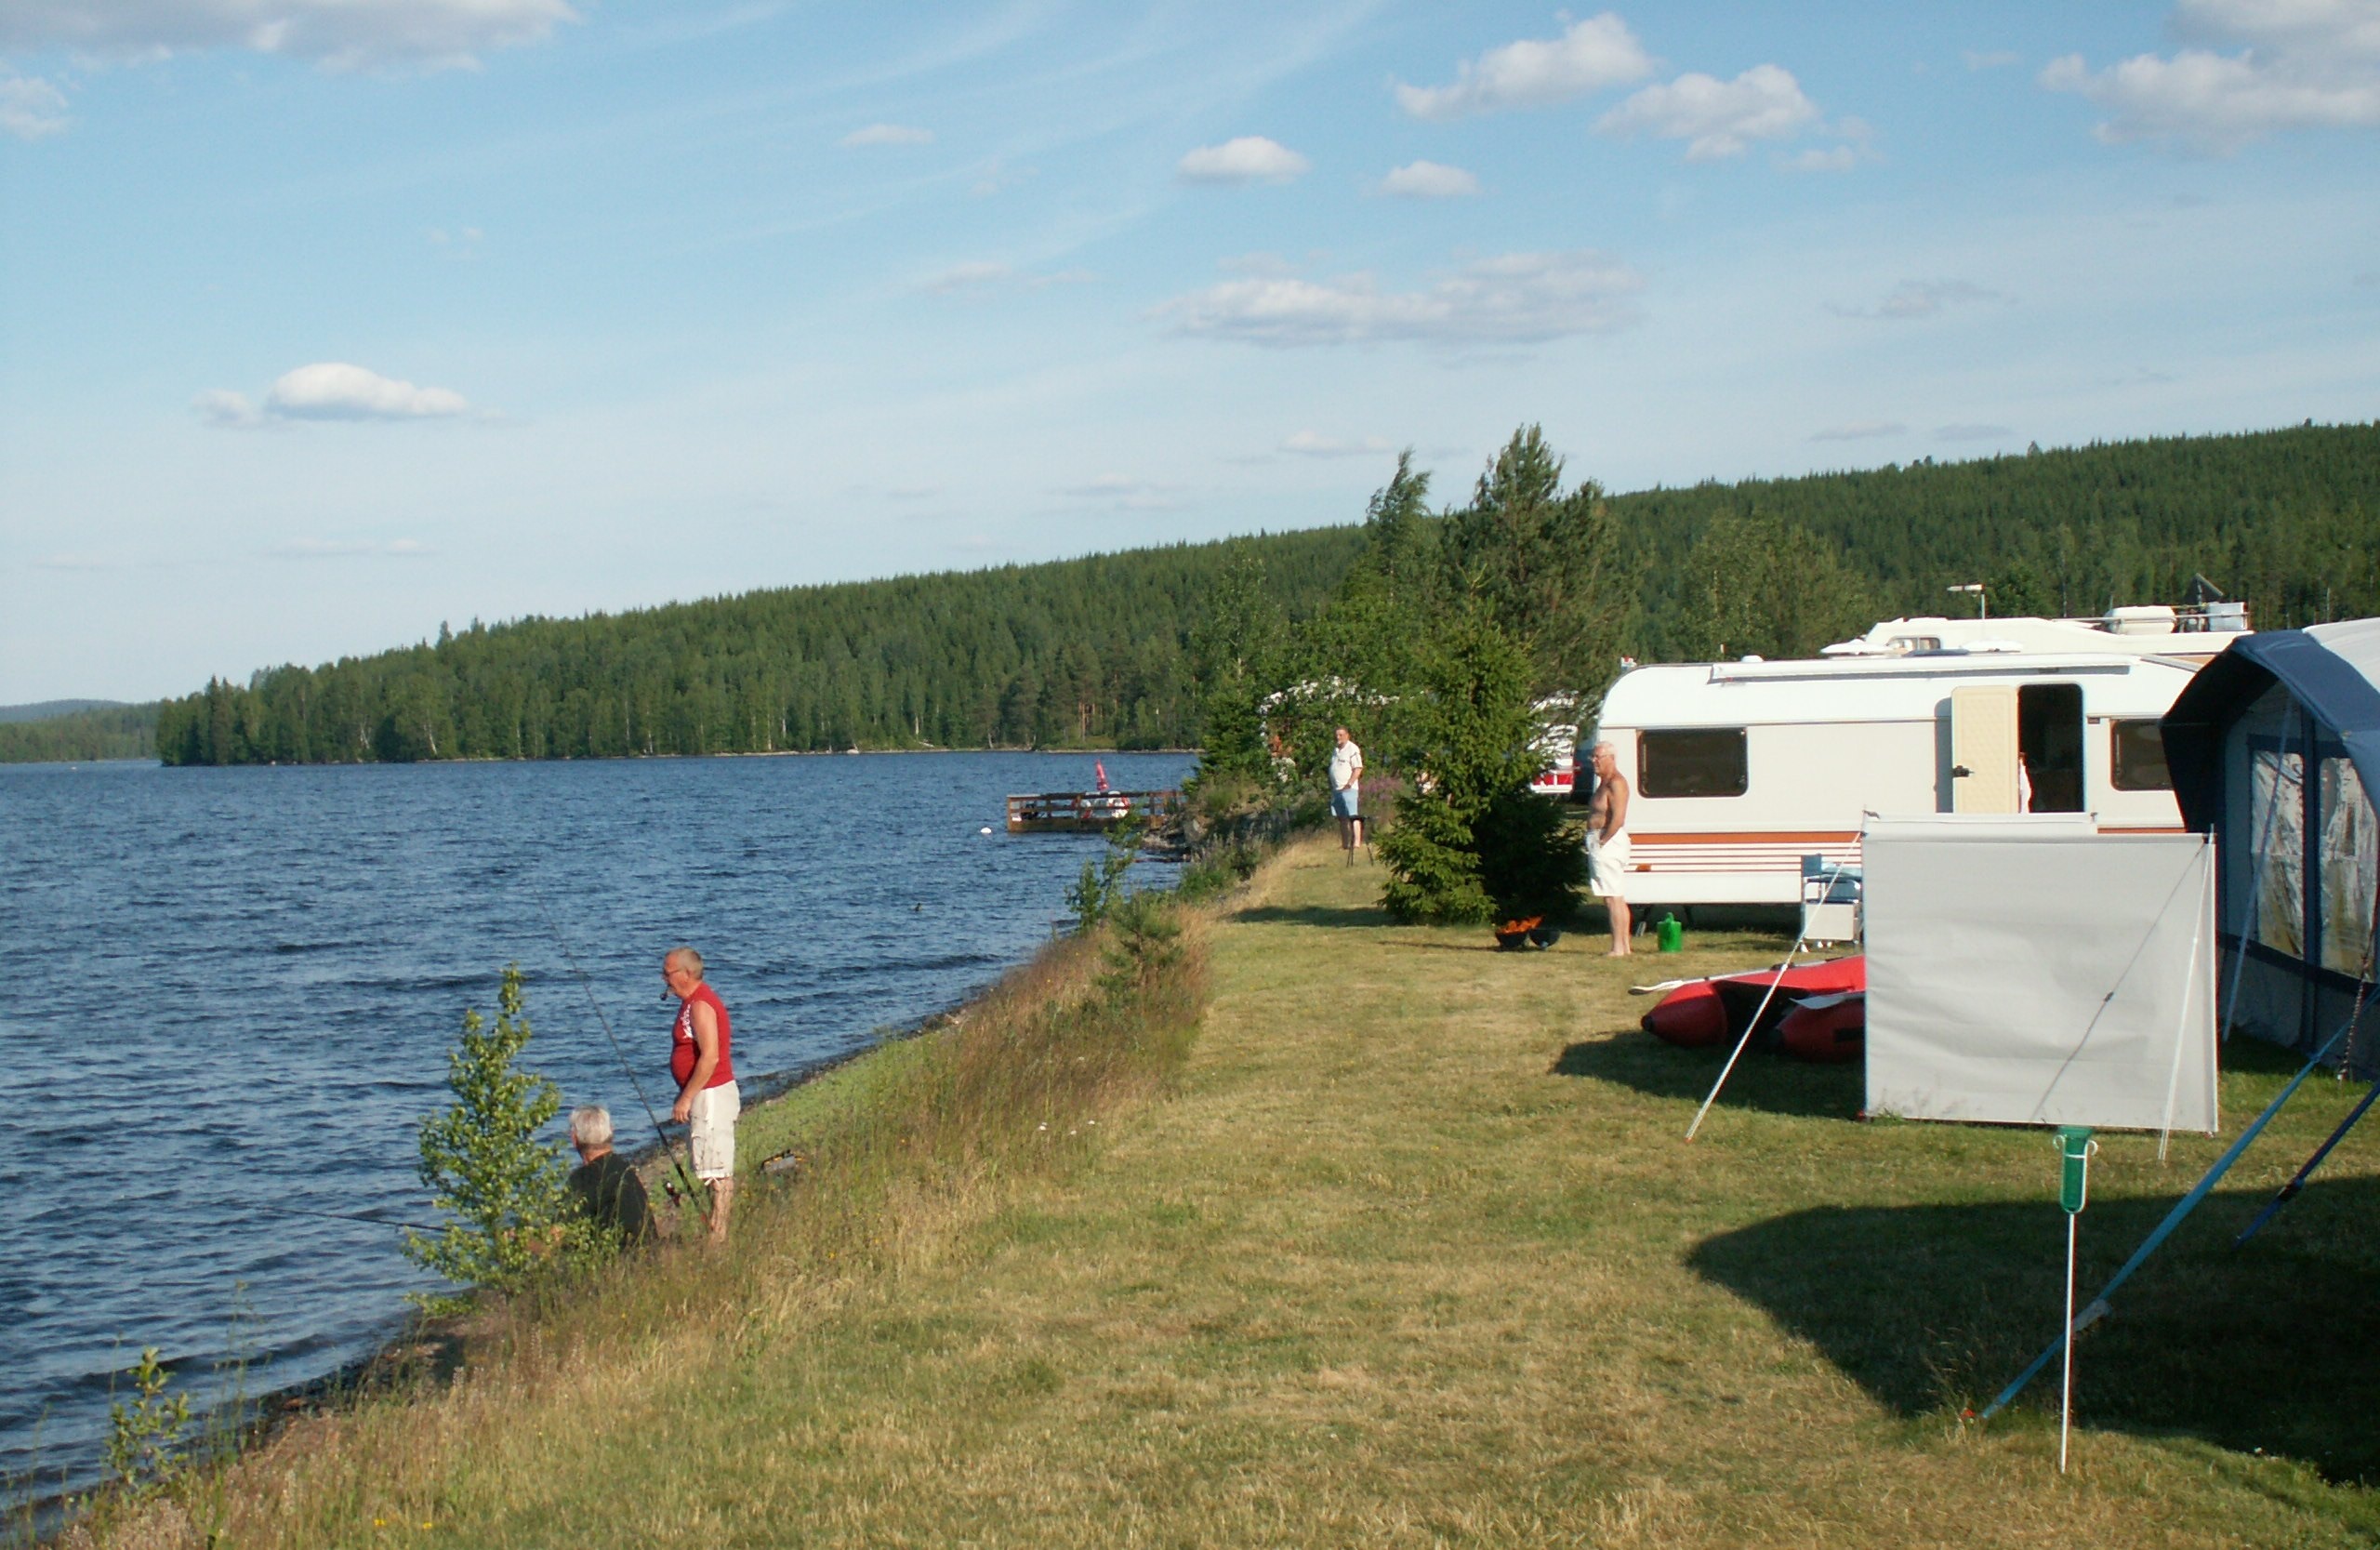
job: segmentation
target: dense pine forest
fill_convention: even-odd
[[[271,668],[240,685],[219,681],[157,711],[155,751],[167,763],[580,757],[871,748],[1179,746],[1198,742],[1206,726],[1202,693],[1232,646],[1214,628],[1218,601],[1258,590],[1291,625],[1327,610],[1367,541],[1352,525],[1026,566],[768,591],[611,616],[475,626],[416,646],[313,668]],[[1602,595],[1593,647],[1652,660],[1748,651],[1803,652],[1877,617],[1963,606],[1944,587],[1984,580],[1995,613],[2098,614],[2113,603],[2179,601],[2196,575],[2251,604],[2263,629],[2380,613],[2380,426],[2307,427],[2268,432],[2129,442],[1937,464],[1611,496],[1590,530],[1607,553],[1577,574]],[[111,718],[116,752],[144,712],[133,709],[0,729],[0,759],[99,757],[97,717]],[[1455,502],[1423,523],[1427,543],[1493,544],[1494,513],[1445,472]]]
[[[116,759],[146,759],[155,755],[154,729],[161,708],[154,703],[136,706],[103,705],[83,709],[0,719],[0,762],[79,762]]]

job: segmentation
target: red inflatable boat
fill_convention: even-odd
[[[1784,970],[1761,970],[1690,983],[1670,992],[1641,1019],[1645,1030],[1679,1047],[1695,1048],[1732,1042],[1742,1036],[1757,1013],[1760,1022],[1756,1036],[1775,1033],[1804,999],[1865,990],[1864,954]],[[1777,984],[1776,995],[1768,996],[1770,985]]]

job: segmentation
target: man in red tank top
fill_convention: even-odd
[[[689,1125],[694,1171],[708,1186],[710,1199],[707,1214],[711,1240],[725,1240],[734,1189],[735,1124],[740,1113],[740,1096],[732,1064],[732,1027],[727,1008],[704,980],[702,956],[690,947],[678,947],[664,956],[663,974],[669,990],[680,998],[681,1005],[673,1027],[670,1072],[681,1091],[671,1111],[673,1119]]]

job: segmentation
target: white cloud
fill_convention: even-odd
[[[1906,320],[1932,317],[1953,307],[2010,300],[2004,294],[1960,279],[1902,280],[1872,308],[1831,307],[1840,316]]]
[[[1905,433],[1907,427],[1901,423],[1889,421],[1856,421],[1816,431],[1808,439],[1815,442],[1862,440],[1887,437]]]
[[[1687,140],[1687,160],[1711,160],[1742,153],[1752,140],[1790,137],[1818,117],[1818,111],[1790,73],[1773,64],[1759,64],[1729,83],[1704,73],[1687,73],[1670,83],[1645,86],[1596,122],[1597,131],[1624,137],[1642,133]]]
[[[1311,430],[1300,430],[1283,440],[1279,451],[1308,457],[1329,458],[1386,454],[1395,450],[1390,442],[1376,436],[1344,439],[1328,437]]]
[[[843,135],[838,143],[846,148],[890,146],[913,146],[933,143],[935,137],[932,131],[920,127],[878,123]]]
[[[2038,81],[2046,89],[2074,93],[2112,114],[2095,129],[2103,142],[2149,141],[2198,152],[2224,152],[2273,133],[2301,129],[2380,128],[2380,0],[2181,0],[2173,16],[2173,28],[2184,40],[2212,46],[2186,47],[2172,55],[2143,54],[2094,72],[2078,53],[2052,60]],[[2216,50],[2236,45],[2236,54]]]
[[[413,383],[382,376],[364,367],[343,363],[322,363],[298,368],[278,378],[264,399],[267,411],[283,417],[314,419],[406,419],[456,417],[470,412],[469,403],[452,390],[416,387]]]
[[[565,0],[11,0],[0,9],[0,49],[67,48],[95,56],[135,59],[205,49],[231,48],[306,60],[331,70],[471,67],[483,50],[543,42],[558,25],[579,19]]]
[[[1378,192],[1391,196],[1423,199],[1444,199],[1475,195],[1481,191],[1477,178],[1467,170],[1425,160],[1419,160],[1390,171],[1378,186]]]
[[[207,426],[227,429],[256,427],[271,419],[322,420],[402,420],[456,417],[472,413],[471,406],[460,394],[442,388],[423,388],[346,363],[319,363],[286,372],[272,384],[260,407],[239,391],[218,389],[201,392],[192,402],[192,409]]]
[[[65,115],[67,100],[62,92],[45,79],[9,75],[0,77],[0,129],[20,139],[31,140],[63,132],[70,122]]]
[[[1443,120],[1511,109],[1544,106],[1646,77],[1654,66],[1622,19],[1607,12],[1572,24],[1557,40],[1521,40],[1489,50],[1476,60],[1459,63],[1455,84],[1434,88],[1397,84],[1395,98],[1406,113],[1423,119]]]
[[[1572,335],[1609,331],[1635,321],[1631,298],[1643,285],[1635,272],[1600,252],[1515,253],[1474,261],[1419,291],[1383,292],[1372,276],[1361,273],[1321,282],[1277,274],[1228,281],[1164,304],[1156,312],[1180,333],[1287,348],[1408,339],[1446,346],[1540,342]]]
[[[1054,285],[1086,284],[1098,279],[1092,272],[1078,269],[1043,272],[1022,272],[1001,262],[972,261],[958,264],[925,278],[917,285],[918,291],[938,295],[981,295],[1001,289],[1040,289]]]
[[[1258,181],[1289,182],[1311,169],[1309,159],[1266,137],[1238,137],[1220,145],[1197,148],[1185,154],[1177,166],[1177,174],[1183,180],[1198,183],[1241,184]]]
[[[276,557],[301,560],[357,558],[425,558],[436,553],[430,546],[415,539],[376,540],[343,540],[297,539],[269,551]]]

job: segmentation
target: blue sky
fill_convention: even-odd
[[[2373,418],[2380,393],[2380,0],[2166,0],[2158,4],[1533,6],[867,6],[705,0],[7,0],[0,29],[0,699],[155,696],[282,661],[322,661],[488,620],[1352,521],[1407,444],[1455,498],[1516,424],[1540,420],[1578,474],[1615,490],[2128,437]]]

